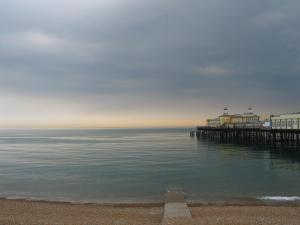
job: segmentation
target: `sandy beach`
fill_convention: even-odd
[[[203,206],[201,207],[190,207],[191,213],[197,225],[300,225],[300,206]]]
[[[156,225],[161,224],[163,213],[163,204],[122,204],[116,205],[80,204],[38,201],[16,200],[12,200],[0,199],[0,225],[142,225]]]
[[[157,225],[161,224],[164,210],[163,204],[77,204],[61,202],[32,201],[24,200],[14,200],[0,199],[0,224],[3,225]],[[296,225],[300,224],[300,206],[236,206],[198,205],[196,204],[189,207],[196,224],[202,225],[254,225],[258,224],[269,225]]]

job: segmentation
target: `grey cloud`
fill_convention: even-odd
[[[7,91],[24,92],[49,95],[58,93],[62,96],[79,93],[83,95],[123,94],[129,97],[144,99],[159,95],[166,101],[187,100],[195,103],[212,101],[219,102],[225,101],[238,105],[244,104],[245,99],[254,102],[270,102],[270,106],[265,107],[281,108],[281,101],[297,101],[300,67],[299,69],[300,49],[299,35],[300,25],[300,6],[297,0],[278,1],[266,0],[243,1],[237,0],[221,0],[155,1],[114,0],[110,2],[101,0],[77,1],[66,0],[60,1],[11,0],[0,2],[0,88]],[[277,106],[273,98],[279,101]],[[291,110],[296,110],[294,106],[290,106]]]

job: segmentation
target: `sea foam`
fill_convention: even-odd
[[[263,196],[265,197],[261,197],[257,199],[264,200],[280,201],[300,201],[300,197],[298,196]]]

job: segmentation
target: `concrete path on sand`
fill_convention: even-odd
[[[165,207],[162,225],[194,225],[194,222],[186,202],[184,194],[180,192],[176,192],[170,191],[166,193],[165,198]]]

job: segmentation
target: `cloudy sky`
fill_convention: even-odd
[[[228,107],[231,112],[244,112],[250,105],[261,115],[300,111],[300,0],[254,0],[248,1],[234,0],[63,0],[0,0],[0,127],[126,127],[155,126],[194,126],[202,123],[208,117],[214,117],[221,113],[224,106]]]

